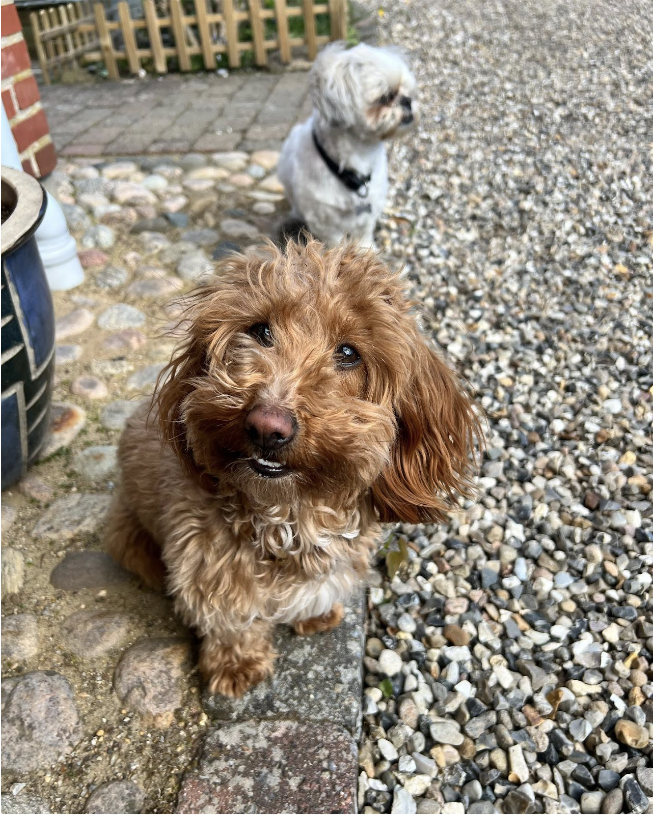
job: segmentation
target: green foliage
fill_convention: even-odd
[[[393,696],[393,688],[391,680],[386,678],[380,682],[378,687],[382,692],[385,698],[389,698]]]
[[[391,581],[400,568],[404,563],[408,563],[408,550],[406,537],[394,537],[394,539],[388,548],[385,559],[387,574]]]

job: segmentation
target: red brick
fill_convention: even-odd
[[[36,81],[32,75],[24,79],[19,81],[14,84],[14,89],[20,110],[26,110],[40,100],[40,95]]]
[[[8,118],[10,121],[13,119],[17,112],[14,104],[13,99],[9,90],[4,90],[6,91],[2,91],[2,103]]]
[[[33,176],[35,175],[33,159],[29,158],[21,161],[23,171]]]
[[[2,48],[1,53],[1,76],[3,80],[14,76],[18,73],[31,67],[31,63],[25,42],[21,41]]]
[[[49,133],[47,119],[43,110],[38,110],[35,114],[13,126],[12,131],[19,153],[26,151],[34,142]]]
[[[6,37],[19,32],[23,29],[22,28],[14,3],[1,6],[1,26],[2,36]]]
[[[53,143],[49,143],[36,152],[34,158],[38,167],[38,177],[42,178],[54,170],[57,162],[57,154]]]

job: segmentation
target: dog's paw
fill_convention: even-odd
[[[335,628],[342,622],[344,615],[344,609],[342,604],[335,604],[333,608],[327,613],[323,615],[295,622],[292,626],[297,635],[306,636],[317,633],[330,631]]]
[[[207,682],[208,691],[212,694],[220,694],[230,697],[240,697],[249,689],[268,677],[273,673],[274,660],[275,654],[271,652],[257,656],[244,657],[237,661],[233,660],[232,650],[228,647],[214,647],[209,650],[203,650],[200,660],[200,669]]]

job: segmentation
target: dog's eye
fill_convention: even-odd
[[[249,335],[256,339],[259,344],[265,347],[272,347],[273,343],[273,336],[269,325],[265,323],[258,323],[250,327],[247,331]]]
[[[397,95],[397,91],[392,91],[385,94],[378,99],[377,102],[380,106],[388,105],[395,99]]]
[[[347,369],[355,367],[361,362],[361,358],[357,350],[352,345],[343,344],[338,346],[335,352],[335,360],[337,368],[342,369]]]

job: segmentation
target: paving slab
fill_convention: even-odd
[[[202,702],[206,711],[213,719],[232,722],[254,719],[290,718],[304,722],[331,722],[343,727],[355,737],[360,729],[362,681],[363,635],[363,593],[351,603],[341,624],[331,632],[307,637],[300,637],[287,627],[277,627],[275,634],[275,646],[279,655],[273,677],[259,684],[237,700],[218,695],[205,695]]]
[[[197,75],[170,75],[92,84],[75,88],[75,100],[71,100],[70,86],[60,85],[43,86],[40,90],[55,146],[61,156],[87,156],[183,153],[193,150],[206,153],[243,148],[249,150],[269,148],[278,150],[295,122],[306,118],[308,91],[308,73],[304,71],[291,74],[269,74],[261,72],[244,72],[226,77],[217,74]]]

